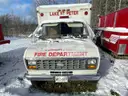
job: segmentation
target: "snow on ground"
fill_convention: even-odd
[[[119,59],[115,59],[115,60],[110,56],[107,54],[105,54],[102,50],[101,53],[101,63],[100,70],[99,70],[102,76],[103,77],[99,80],[98,85],[98,91],[97,89],[96,94],[100,94],[102,96],[110,96],[110,90],[112,90],[118,93],[119,94],[121,95],[119,96],[128,96],[128,60]],[[112,61],[114,60],[114,62],[110,62]]]
[[[3,38],[6,40],[10,40],[13,41],[11,40],[23,39],[21,37],[17,37],[7,36]]]
[[[114,65],[109,68],[107,74],[104,75],[100,80],[98,86],[98,90],[95,92],[98,94],[103,94],[101,95],[107,94],[105,95],[110,95],[110,90],[112,90],[118,93],[122,96],[128,96],[128,60],[115,60],[115,61]]]
[[[23,54],[27,46],[31,45],[30,39],[20,38],[9,38],[7,39],[11,39],[11,44],[1,45],[0,48],[0,96],[71,96],[72,94],[64,93],[66,94],[60,94],[50,93],[44,92],[37,90],[31,88],[31,82],[23,77],[26,70],[25,69],[22,58],[23,56]],[[103,53],[101,52],[103,55],[101,59],[101,64],[99,72],[101,73],[102,77],[99,81],[98,84],[98,88],[95,94],[96,94],[99,96],[110,96],[110,90],[112,90],[118,93],[122,96],[128,96],[128,60],[115,60],[115,62],[113,63],[109,62],[111,61],[109,56],[107,56]],[[87,92],[75,95],[73,94],[73,96],[87,96]]]
[[[21,39],[20,37],[20,39],[16,37],[6,37],[5,40],[11,40],[11,44],[8,44],[0,45],[0,50],[1,48],[0,53],[7,52],[11,50],[14,50],[20,48],[29,46],[31,44],[30,39],[26,38],[28,39],[23,38]]]

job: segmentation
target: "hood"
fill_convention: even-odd
[[[98,49],[92,41],[88,39],[87,40],[75,39],[60,39],[56,40],[48,39],[50,40],[43,41],[39,41],[35,44],[33,44],[33,45],[26,49],[24,56],[24,58],[29,59],[50,58],[65,58],[86,57],[84,58],[89,57],[98,57],[99,55],[99,53]]]

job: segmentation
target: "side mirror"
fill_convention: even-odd
[[[92,39],[95,44],[96,44],[96,37],[95,37]]]

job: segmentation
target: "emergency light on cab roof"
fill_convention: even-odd
[[[69,16],[60,16],[60,19],[64,19],[69,18]]]

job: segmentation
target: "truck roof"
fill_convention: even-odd
[[[78,4],[66,4],[54,5],[42,5],[37,7],[37,9],[40,8],[52,8],[50,9],[55,8],[60,8],[65,7],[69,8],[73,6],[77,7],[81,6],[79,7],[84,6],[92,7],[90,6],[93,4],[88,3],[82,3]]]
[[[40,25],[47,23],[53,23],[66,22],[81,22],[85,24],[87,24],[85,23],[87,22],[82,19],[60,19],[58,20],[48,20],[42,21]]]

